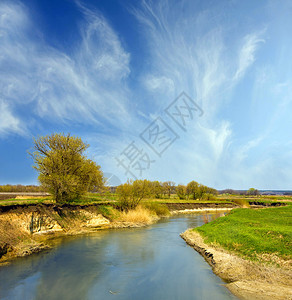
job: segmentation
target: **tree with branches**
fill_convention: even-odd
[[[69,202],[84,195],[90,189],[103,187],[103,174],[99,165],[85,156],[85,152],[90,145],[84,143],[81,138],[72,136],[69,134],[65,135],[63,134],[55,133],[50,135],[45,136],[34,139],[34,151],[30,153],[34,161],[34,167],[39,173],[38,180],[53,196],[56,202],[59,203]]]

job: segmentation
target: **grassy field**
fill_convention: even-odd
[[[92,204],[104,204],[112,202],[114,203],[118,201],[118,195],[114,193],[96,194],[98,193],[89,193],[80,199],[77,199],[71,202],[71,204],[81,205]],[[226,199],[210,200],[195,200],[189,199],[181,200],[175,195],[171,195],[171,197],[169,198],[155,199],[151,198],[142,200],[141,203],[147,204],[156,203],[164,204],[165,203],[219,203],[217,202],[224,203],[232,203],[231,199],[225,200]],[[26,197],[20,197],[2,200],[0,198],[0,205],[28,204],[47,203],[53,203],[53,199],[49,196],[41,197],[29,197],[31,196]]]
[[[227,216],[218,219],[195,229],[197,231],[206,238],[204,242],[218,244],[224,248],[231,251],[253,260],[262,260],[264,256],[266,261],[274,262],[273,254],[285,260],[292,259],[292,204],[284,207],[280,207],[260,209],[244,209],[242,208],[231,211]]]
[[[217,196],[217,199],[223,201],[227,201],[242,200],[250,202],[258,202],[271,203],[276,201],[285,202],[292,202],[292,196],[276,195],[265,195],[257,196],[237,195],[229,195],[223,194]]]
[[[256,196],[226,195],[219,195],[213,200],[200,200],[186,199],[182,200],[177,197],[174,193],[170,198],[167,197],[159,199],[143,199],[141,203],[150,204],[154,202],[163,204],[166,203],[230,203],[234,203],[244,207],[249,205],[250,202],[272,203],[275,202],[292,203],[292,196]],[[118,195],[115,193],[109,193],[101,194],[93,193],[89,193],[80,199],[73,201],[72,204],[80,205],[93,204],[104,204],[118,201]],[[2,200],[0,198],[0,205],[30,204],[45,203],[54,203],[52,197],[48,196],[42,197],[20,197],[15,198]]]
[[[29,204],[48,203],[54,203],[52,197],[29,197],[27,198],[21,198],[23,199],[14,198],[2,200],[0,200],[0,206],[21,205],[19,204]]]

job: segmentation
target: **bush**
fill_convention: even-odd
[[[250,206],[249,202],[247,200],[243,199],[233,199],[232,201],[237,204],[244,208],[249,208]]]
[[[151,203],[147,203],[143,205],[146,209],[148,209],[153,212],[158,216],[166,216],[170,215],[170,212],[167,206],[168,205],[152,202]]]
[[[215,195],[214,197],[214,195],[209,193],[204,193],[206,194],[203,194],[201,199],[204,200],[206,200],[213,201],[217,199]]]
[[[134,181],[129,181],[126,183],[119,186],[118,187],[116,191],[119,197],[119,200],[118,205],[121,210],[125,210],[125,211],[136,208],[142,199],[150,195],[150,181],[146,180],[136,180]]]

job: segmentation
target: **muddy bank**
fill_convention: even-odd
[[[253,201],[248,203],[252,206],[250,207],[272,207],[285,206],[288,204],[281,202],[265,202],[257,201]]]
[[[225,250],[218,247],[207,245],[203,240],[199,233],[189,229],[180,236],[197,251],[202,255],[212,268],[215,274],[219,276],[225,281],[227,282],[226,286],[230,291],[241,299],[248,300],[252,299],[256,300],[281,299],[292,299],[292,292],[291,288],[292,284],[292,278],[291,263],[282,261],[278,259],[276,263],[279,263],[280,267],[271,266],[249,261],[239,257]]]
[[[60,236],[83,234],[103,229],[114,228],[139,227],[148,225],[149,221],[146,223],[118,221],[115,216],[116,211],[109,207],[98,205],[91,205],[77,206],[65,205],[61,206],[53,205],[38,204],[36,205],[18,205],[6,207],[0,207],[0,263],[8,261],[16,257],[22,257],[50,248],[50,240]],[[154,217],[149,222],[154,222],[158,219]]]

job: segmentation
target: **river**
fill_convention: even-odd
[[[149,227],[130,229],[104,230],[92,234],[60,239],[57,244],[52,250],[15,260],[9,265],[0,268],[0,299],[39,299],[43,300],[50,299],[62,300],[71,299],[101,299],[134,300],[139,299],[164,300],[179,299],[210,300],[237,299],[224,287],[221,279],[214,274],[209,266],[195,250],[186,244],[179,234],[189,228],[203,225],[202,215],[196,215],[180,215],[163,219]]]

